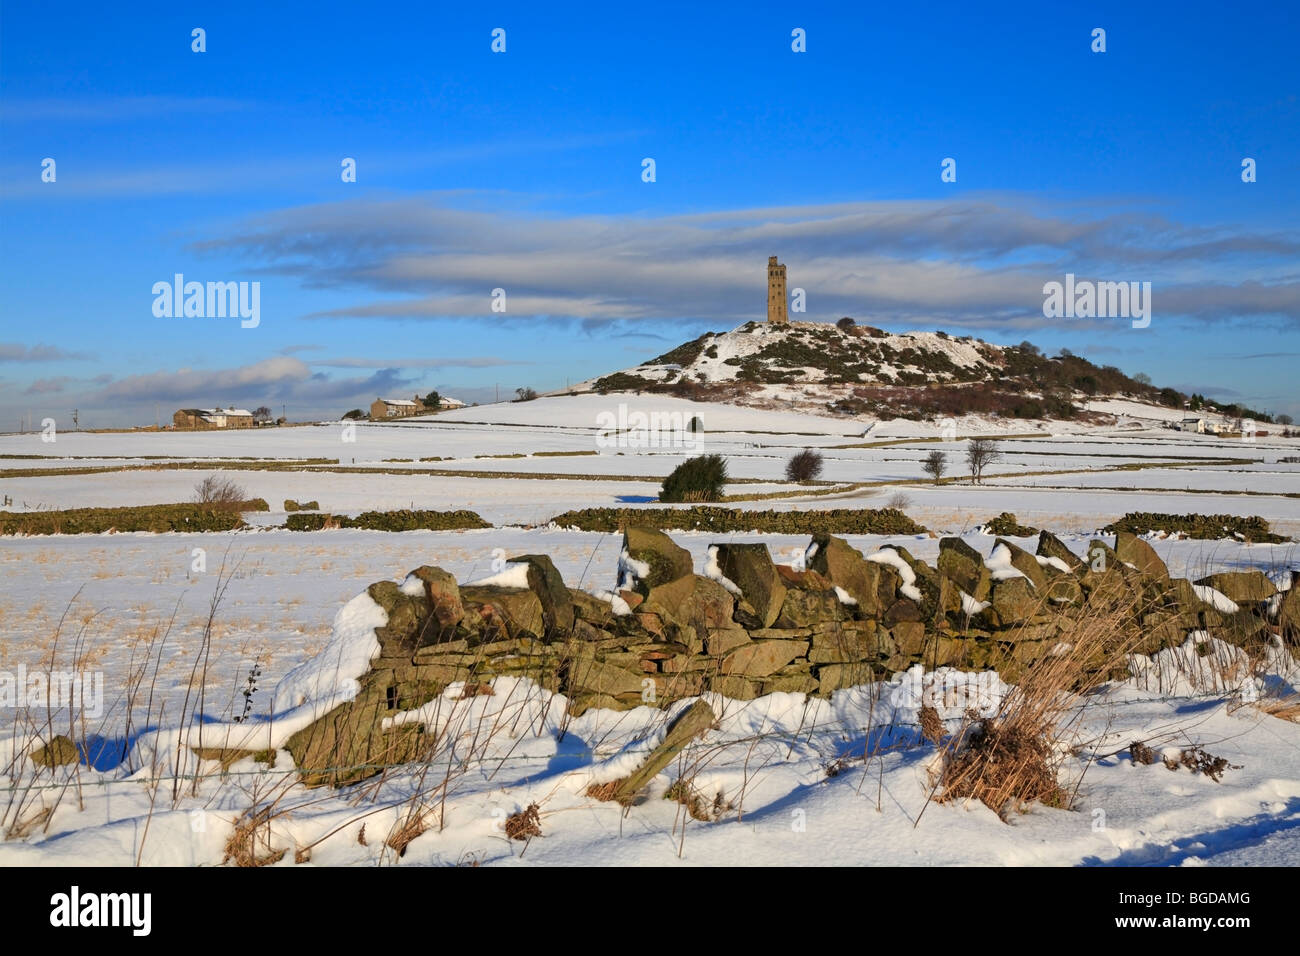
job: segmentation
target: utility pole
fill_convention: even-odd
[[[72,415],[73,427],[73,431],[77,430],[79,423],[79,409],[74,408]]]
[[[495,397],[494,401],[499,403],[499,384],[495,384]]]

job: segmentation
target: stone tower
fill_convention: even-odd
[[[778,262],[776,256],[770,256],[768,263],[768,279],[767,320],[769,324],[788,324],[788,310],[786,286],[786,267]]]

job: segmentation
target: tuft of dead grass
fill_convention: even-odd
[[[1127,672],[1128,659],[1141,641],[1143,631],[1137,623],[1148,606],[1135,592],[1106,610],[1082,612],[1063,618],[1053,651],[1029,664],[990,718],[968,713],[961,729],[942,746],[935,786],[938,802],[977,798],[1005,819],[1007,811],[1034,802],[1068,810],[1073,799],[1059,781],[1058,754],[1067,749],[1059,745],[1083,716],[1086,700],[1108,677]],[[932,740],[942,732],[937,713],[928,719],[922,712],[922,731]]]
[[[923,737],[936,745],[940,744],[945,732],[944,724],[936,708],[930,704],[924,704],[919,710],[919,719]]]
[[[287,848],[274,849],[271,845],[270,821],[276,813],[273,807],[269,806],[256,811],[246,812],[235,821],[235,826],[225,845],[222,864],[231,863],[237,867],[259,867],[273,865],[283,859],[287,852]]]
[[[505,822],[505,833],[511,839],[525,841],[542,835],[540,824],[540,806],[536,803],[530,803],[528,807],[509,816]]]
[[[412,812],[405,817],[393,830],[387,838],[384,843],[396,852],[398,857],[403,857],[410,843],[427,831],[428,827],[425,821],[425,814]]]
[[[624,781],[624,777],[599,784],[594,783],[589,785],[585,792],[588,797],[602,801],[610,801],[615,800]]]

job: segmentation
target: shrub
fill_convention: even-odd
[[[663,481],[659,498],[664,502],[703,502],[720,500],[724,493],[724,487],[728,479],[725,460],[719,455],[705,455],[689,459],[681,464]]]
[[[845,316],[840,319],[836,322],[836,326],[843,331],[848,331],[854,328],[856,323],[853,318]]]
[[[229,478],[218,475],[211,475],[195,485],[195,502],[217,510],[241,510],[240,506],[247,500],[247,491]]]
[[[823,456],[819,453],[810,449],[804,449],[791,457],[786,464],[786,477],[788,481],[802,482],[814,480],[820,475],[823,465]]]
[[[991,534],[1004,537],[1027,537],[1039,534],[1037,529],[1032,527],[1020,525],[1014,513],[1004,512],[984,525],[986,531]]]
[[[361,409],[355,408],[348,411],[342,416],[344,420],[357,420],[367,418],[367,413]]]
[[[291,499],[284,500],[284,509],[286,512],[309,511],[314,511],[319,509],[319,504],[316,500],[301,502]]]
[[[516,393],[517,397],[515,401],[523,402],[535,400],[538,397],[536,391],[530,387],[521,387],[516,389]]]
[[[899,491],[890,497],[886,505],[887,509],[895,510],[901,512],[910,507],[913,502],[906,493]]]

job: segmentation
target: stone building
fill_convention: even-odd
[[[425,410],[421,402],[415,400],[389,399],[378,398],[371,404],[370,411],[371,420],[406,417],[423,413]]]
[[[173,418],[173,426],[177,428],[206,429],[251,428],[254,424],[252,412],[244,409],[219,407],[214,409],[181,409],[175,412]]]
[[[768,263],[768,281],[767,320],[769,324],[788,324],[788,307],[786,287],[786,267],[779,263],[776,256],[770,256]]]

